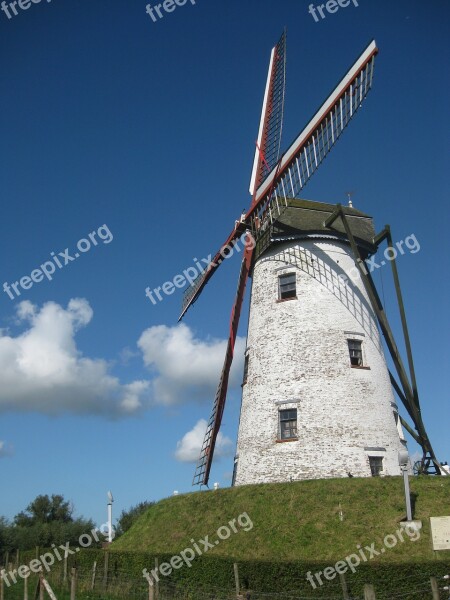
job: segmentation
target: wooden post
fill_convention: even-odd
[[[154,586],[154,580],[152,576],[150,574],[149,581],[149,600],[155,600],[155,596],[154,591],[155,591]]]
[[[159,582],[156,577],[155,579],[154,577],[154,600],[159,600]],[[159,569],[159,560],[157,556],[155,559],[155,567],[156,573]]]
[[[94,561],[93,566],[92,578],[91,585],[91,590],[94,590],[95,586],[96,575],[97,561]]]
[[[339,574],[340,581],[343,594],[343,599],[346,600],[350,600],[350,596],[348,590],[346,579],[344,574]]]
[[[64,584],[67,580],[68,562],[68,557],[65,553],[63,564],[63,582]]]
[[[109,558],[109,554],[107,550],[105,550],[104,569],[103,582],[103,586],[104,590],[106,589],[108,581],[108,570]]]
[[[433,598],[433,600],[440,600],[440,595],[438,583],[437,579],[435,577],[431,577],[431,586]]]
[[[39,557],[40,550],[39,546],[36,546],[36,557],[34,558],[38,559]]]
[[[72,567],[71,572],[71,583],[70,596],[70,600],[76,600],[76,594],[77,574],[77,569],[74,567]]]
[[[240,589],[239,574],[238,565],[239,564],[235,563],[233,565],[234,570],[234,574],[236,591],[236,597],[239,597],[240,593]]]
[[[364,587],[364,600],[376,600],[376,599],[375,591],[373,585],[366,584]]]
[[[0,580],[0,600],[4,600],[4,581],[2,577]],[[1,569],[1,573],[3,573],[5,571],[2,567]]]
[[[28,582],[29,576],[24,578],[24,595],[23,600],[28,600]]]
[[[56,596],[47,580],[46,580],[44,576],[42,578],[42,584],[44,588],[47,592],[51,599],[52,600],[57,600]]]
[[[38,576],[36,583],[36,586],[35,591],[33,596],[33,600],[37,600],[39,596],[40,584],[40,580]]]
[[[20,551],[18,548],[16,551],[16,560],[15,565],[17,569],[20,563]]]
[[[42,571],[39,575],[39,600],[45,600],[44,595],[45,590],[43,581],[44,577]]]

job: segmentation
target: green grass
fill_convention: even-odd
[[[250,531],[239,529],[202,556],[195,558],[190,569],[185,565],[161,578],[162,600],[209,600],[213,591],[218,599],[230,598],[234,585],[234,562],[238,563],[242,589],[251,589],[253,600],[270,599],[267,593],[283,593],[326,600],[343,597],[338,577],[313,590],[305,574],[321,572],[359,551],[358,544],[381,550],[386,535],[394,535],[405,516],[403,481],[397,478],[339,479],[250,486],[182,495],[163,500],[148,509],[126,534],[114,542],[107,553],[100,549],[86,549],[69,557],[68,573],[76,566],[79,584],[77,595],[78,600],[144,600],[148,594],[142,574],[142,568],[153,569],[157,557],[161,566],[186,549],[207,536],[212,543],[217,540],[217,529],[246,512],[254,524]],[[450,551],[433,553],[430,536],[429,517],[450,515],[450,478],[428,477],[412,477],[411,491],[415,501],[415,517],[423,522],[421,537],[414,542],[404,533],[404,540],[377,557],[363,562],[351,573],[349,569],[345,576],[352,597],[362,597],[365,583],[374,584],[379,600],[390,600],[400,594],[403,600],[421,600],[430,596],[430,577],[441,578],[450,572]],[[50,584],[54,583],[58,600],[68,600],[67,589],[60,585],[63,565],[58,563],[49,575]],[[98,581],[94,593],[89,591],[94,560],[97,564]],[[102,592],[102,577],[108,563],[108,587]],[[11,589],[4,600],[20,599]],[[28,558],[22,556],[25,562],[34,556],[33,550]],[[343,513],[343,522],[339,517],[340,506]]]
[[[177,496],[160,501],[149,509],[126,534],[113,543],[112,550],[143,552],[154,554],[177,554],[184,548],[192,545],[191,539],[198,540],[208,535],[215,541],[217,529],[244,512],[248,513],[254,525],[249,532],[241,530],[209,551],[209,555],[240,560],[285,561],[325,561],[331,564],[356,551],[356,544],[364,546],[375,542],[377,547],[381,547],[386,534],[394,534],[405,517],[403,482],[398,476],[389,478],[337,479],[245,486]],[[411,491],[415,501],[415,518],[423,521],[423,528],[419,541],[411,542],[407,536],[405,543],[400,543],[376,560],[382,562],[407,562],[437,559],[431,548],[429,517],[450,515],[450,477],[413,477],[411,481]],[[439,558],[449,559],[449,552],[440,552]],[[344,521],[339,520],[339,504],[343,510]]]

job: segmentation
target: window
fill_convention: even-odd
[[[377,456],[369,456],[369,462],[372,476],[378,476],[381,474],[379,473],[383,471],[383,457]]]
[[[297,409],[287,409],[279,411],[280,429],[280,433],[279,438],[282,440],[293,439],[297,439]]]
[[[296,277],[295,273],[288,273],[290,274],[279,275],[279,299],[281,300],[293,298],[296,298]]]
[[[363,366],[362,344],[361,340],[349,339],[348,344],[351,365],[360,367]]]
[[[244,364],[243,382],[243,386],[247,381],[248,371],[249,359],[249,355],[247,354],[245,355]]]
[[[238,458],[236,455],[234,462],[233,473],[232,477],[232,481],[231,485],[234,486],[235,484],[236,477],[237,473],[238,462]]]

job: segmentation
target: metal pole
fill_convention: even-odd
[[[405,466],[402,467],[404,483],[405,491],[405,497],[407,517],[407,521],[412,521],[412,514],[411,501],[410,492],[409,479],[408,468]]]
[[[108,542],[111,543],[112,541],[112,502],[109,502],[108,505]]]

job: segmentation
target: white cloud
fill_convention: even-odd
[[[206,419],[200,419],[193,428],[193,429],[186,433],[181,440],[177,442],[177,448],[175,452],[175,457],[178,461],[183,462],[195,463],[198,460],[206,430],[207,424]],[[215,459],[224,456],[229,456],[233,451],[233,441],[219,432],[217,437],[214,455]]]
[[[37,411],[52,414],[67,412],[79,414],[101,414],[109,416],[116,416],[135,412],[142,407],[144,399],[148,395],[149,381],[135,381],[129,384],[123,384],[109,372],[110,367],[106,361],[84,357],[77,347],[75,341],[75,333],[91,321],[93,312],[86,299],[71,299],[66,309],[53,302],[46,303],[40,309],[28,301],[21,302],[17,308],[18,323],[26,326],[25,331],[14,338],[4,331],[0,333],[0,410]]]
[[[212,403],[222,367],[226,346],[226,340],[198,340],[186,325],[182,324],[173,327],[157,326],[144,330],[138,342],[137,354],[127,348],[125,357],[141,357],[150,372],[148,376],[125,384],[112,374],[113,362],[85,356],[76,345],[76,333],[89,325],[93,317],[93,311],[86,299],[70,299],[66,308],[54,302],[48,302],[39,307],[28,301],[21,302],[16,309],[16,325],[20,326],[20,333],[13,335],[8,330],[0,330],[0,411],[31,411],[55,415],[64,413],[101,415],[109,417],[117,417],[135,414],[156,404],[169,406],[203,400]],[[241,384],[244,338],[237,338],[235,360],[230,375],[230,389]]]
[[[227,341],[214,339],[203,341],[195,338],[191,330],[184,323],[173,327],[155,326],[148,329],[141,335],[138,345],[142,352],[145,364],[154,372],[154,378],[152,382],[154,402],[167,405],[181,404],[190,401],[201,401],[206,400],[213,401],[223,364],[227,345]],[[237,337],[234,360],[230,375],[229,388],[240,386],[242,376],[242,366],[245,343],[244,338]]]
[[[2,458],[10,456],[13,454],[13,448],[4,441],[0,441],[0,458]]]

